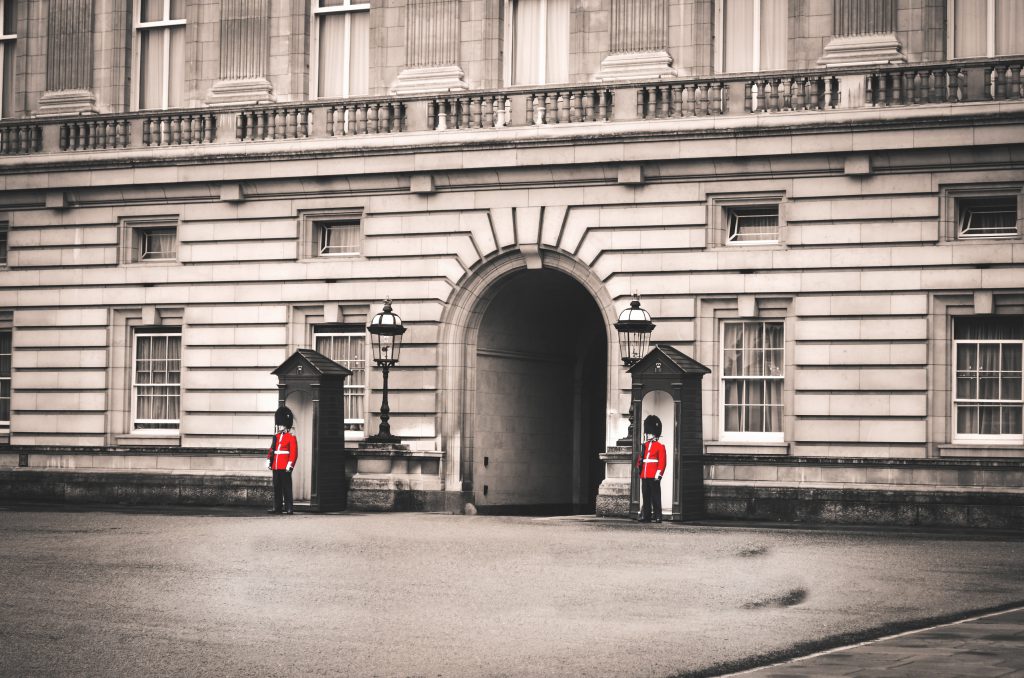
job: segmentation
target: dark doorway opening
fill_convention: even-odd
[[[607,398],[607,336],[604,320],[594,299],[581,284],[561,272],[543,269],[522,271],[504,280],[484,312],[477,340],[474,416],[473,493],[478,511],[493,514],[558,515],[594,513],[597,493],[605,469],[598,456],[605,446],[605,410]]]

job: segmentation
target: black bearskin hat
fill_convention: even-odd
[[[294,417],[292,412],[287,406],[280,406],[275,413],[275,426],[280,426],[289,429],[293,427]]]
[[[643,430],[644,434],[651,434],[656,437],[660,437],[662,432],[662,423],[659,417],[651,415],[644,419]]]

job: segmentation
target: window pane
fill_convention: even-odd
[[[2,18],[3,22],[2,33],[12,35],[17,34],[17,0],[7,0],[4,4],[4,10]]]
[[[185,0],[170,0],[170,19],[185,19]]]
[[[987,0],[954,0],[954,58],[985,56],[987,49],[986,29],[987,25]]]
[[[977,369],[977,344],[966,344],[962,343],[957,345],[956,368],[961,371],[973,371]]]
[[[369,44],[370,26],[369,11],[350,12],[351,24],[351,39],[349,75],[349,87],[348,96],[365,96],[369,94]]]
[[[737,406],[725,406],[725,413],[724,430],[730,432],[738,432],[742,431],[741,412],[742,408]]]
[[[770,0],[761,0],[760,59],[759,70],[782,70],[788,68],[787,55],[789,7],[789,3]]]
[[[745,72],[753,70],[754,20],[754,4],[756,0],[723,0],[723,19],[724,25],[722,33],[724,42],[722,50],[724,72]]]
[[[545,84],[569,82],[570,11],[569,0],[547,0],[546,35],[546,43]]]
[[[324,14],[319,18],[318,96],[326,98],[344,96],[343,86],[344,80],[345,14]]]
[[[954,324],[954,338],[960,340],[991,340],[1024,339],[1024,316],[978,316],[957,318]]]
[[[139,107],[143,109],[161,108],[163,104],[163,30],[147,30],[139,32],[140,50],[140,60]]]
[[[737,376],[741,374],[740,368],[742,356],[742,352],[734,350],[727,350],[724,352],[723,371],[726,376]]]
[[[995,406],[981,406],[978,408],[979,414],[979,433],[983,435],[998,435],[1000,432],[1000,412],[1002,408]]]
[[[966,377],[962,373],[958,374],[955,398],[960,399],[973,399],[977,398],[977,382],[973,372]]]
[[[164,19],[164,0],[140,0],[141,10],[141,18],[142,22],[146,22],[159,21]]]
[[[15,40],[8,40],[3,42],[2,48],[3,68],[0,77],[2,77],[2,101],[0,101],[0,116],[7,118],[14,116],[15,64]],[[13,2],[8,2],[8,4],[13,4]]]
[[[1004,373],[1001,380],[1001,391],[1000,398],[1005,401],[1017,400],[1021,400],[1021,372],[1015,373]]]
[[[1024,348],[1021,344],[1002,344],[1001,370],[1006,371],[1020,371],[1022,368],[1022,348]]]
[[[170,41],[170,47],[168,81],[168,99],[167,106],[171,108],[184,106],[185,62],[185,28],[180,26],[167,31]]]
[[[513,46],[512,85],[542,84],[544,79],[544,66],[541,62],[541,46],[544,35],[541,27],[542,15],[542,3],[538,0],[517,0],[513,5]]]
[[[1002,433],[1005,435],[1020,435],[1022,432],[1022,408],[1019,406],[1015,407],[1002,407]]]
[[[778,240],[778,207],[763,207],[754,209],[738,208],[729,210],[729,242],[760,242],[769,241],[773,242]]]
[[[977,406],[963,405],[957,405],[957,432],[960,434],[977,434],[979,431],[979,418]]]
[[[984,198],[962,198],[957,200],[958,220],[961,237],[997,237],[1017,234],[1017,196],[1009,196],[995,196]]]
[[[1019,0],[995,0],[995,11],[996,15],[995,30],[995,55],[1014,55],[1024,53],[1024,3]]]

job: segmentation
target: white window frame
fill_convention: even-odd
[[[995,0],[987,0],[986,15],[986,53],[984,57],[995,57],[995,30],[996,26],[995,13]],[[969,58],[967,57],[955,57],[955,32],[956,0],[947,0],[947,54],[949,59],[958,58]]]
[[[164,330],[148,331],[143,328],[134,328],[131,335],[132,347],[132,358],[130,366],[131,374],[131,411],[130,430],[132,434],[137,435],[172,436],[180,434],[182,391],[180,377],[182,373],[183,336],[180,327],[174,331]],[[178,337],[180,346],[179,355],[179,380],[177,384],[172,383],[160,384],[158,386],[176,386],[178,390],[178,404],[179,418],[175,420],[141,420],[137,418],[138,390],[137,376],[138,372],[138,338],[143,337]],[[138,423],[165,424],[176,424],[175,428],[138,428]],[[153,384],[141,384],[147,386]]]
[[[369,394],[368,383],[358,384],[350,384],[347,379],[344,388],[344,395],[361,390],[363,406],[357,416],[352,416],[355,412],[350,412],[350,408],[346,407],[344,423],[346,427],[344,436],[348,440],[357,440],[365,438],[367,434],[366,428],[368,420],[368,404]],[[358,338],[363,341],[362,354],[363,372],[368,380],[369,374],[369,361],[368,352],[369,344],[366,331],[350,331],[327,329],[320,329],[314,326],[313,337],[313,349],[319,352],[318,343],[319,338]],[[350,369],[349,361],[341,361],[327,357]],[[360,425],[362,429],[354,431],[347,429],[351,425]]]
[[[321,220],[317,220],[314,225],[316,254],[317,257],[351,257],[360,255],[361,235],[361,222],[357,219],[338,219],[334,220],[326,219]],[[347,227],[356,230],[356,242],[354,251],[326,252],[324,244],[325,232],[334,227]]]
[[[1020,197],[1010,194],[995,194],[987,196],[960,196],[956,198],[956,238],[964,240],[981,240],[1011,238],[1019,236],[1021,229]],[[983,233],[970,233],[965,231],[965,225],[966,207],[963,201],[972,201],[979,202],[986,200],[1005,199],[1011,200],[1015,204],[1014,214],[1015,218],[1012,232],[987,234]]]
[[[778,203],[762,203],[751,205],[730,205],[725,207],[725,241],[727,246],[736,247],[776,244],[780,242],[780,212]],[[754,240],[742,240],[734,239],[734,226],[739,218],[745,216],[774,216],[776,221],[774,238]],[[773,208],[773,214],[765,213],[761,215],[744,215],[739,213],[757,210],[765,210]]]
[[[6,334],[10,336],[11,350],[11,354],[0,354],[1,355],[7,355],[11,364],[11,370],[5,374],[0,371],[0,383],[6,382],[8,386],[8,419],[4,420],[0,420],[0,434],[8,434],[10,431],[10,417],[12,396],[13,394],[11,389],[13,385],[12,378],[13,367],[12,363],[13,359],[13,330],[9,327],[0,327],[0,334]]]
[[[157,226],[149,228],[140,228],[136,229],[139,240],[139,248],[137,254],[138,262],[163,261],[173,261],[177,259],[177,229],[173,226]],[[164,232],[168,232],[174,236],[175,248],[166,256],[148,256],[152,252],[148,249],[150,241],[150,236]]]
[[[141,0],[134,0],[133,13],[133,36],[134,40],[133,57],[133,104],[135,110],[167,110],[169,106],[170,82],[170,31],[178,27],[184,27],[187,23],[186,19],[169,19],[170,13],[171,0],[164,0],[163,20],[143,22],[141,18],[142,11]],[[162,92],[161,104],[159,108],[141,109],[141,35],[143,31],[163,31],[163,59]]]
[[[371,2],[359,2],[355,0],[345,0],[343,5],[324,7],[320,7],[321,0],[311,0],[311,16],[312,24],[311,28],[310,81],[310,92],[312,100],[319,98],[320,26],[320,18],[325,15],[334,14],[343,14],[345,18],[344,28],[345,36],[345,50],[343,56],[342,85],[342,97],[350,97],[351,68],[352,24],[351,15],[356,12],[369,12],[371,8]]]
[[[718,391],[719,440],[723,442],[745,442],[782,443],[785,439],[785,404],[786,338],[786,321],[782,318],[730,318],[720,320],[718,327],[719,336],[718,347],[719,368]],[[782,362],[779,375],[725,376],[725,325],[730,324],[754,324],[756,323],[763,325],[771,323],[781,325],[783,333],[782,349]],[[757,380],[762,381],[769,380],[782,382],[782,400],[779,406],[783,408],[782,414],[783,430],[768,432],[726,431],[726,381],[737,381]]]
[[[14,83],[4,82],[3,78],[6,71],[6,65],[4,61],[5,53],[9,42],[11,46],[16,45],[17,33],[8,33],[9,27],[5,25],[6,9],[6,4],[16,0],[0,0],[0,96],[1,98],[8,87],[12,87]],[[2,104],[0,104],[0,119],[2,119]]]
[[[964,344],[974,345],[987,344],[1009,344],[1020,345],[1024,352],[1024,339],[988,340],[966,339],[954,339],[952,348],[950,401],[951,403],[952,443],[976,443],[1019,444],[1024,442],[1024,431],[1020,434],[961,434],[958,430],[958,405],[962,404],[995,405],[1002,407],[1008,404],[1024,408],[1024,403],[1021,399],[1013,400],[983,400],[979,398],[957,398],[957,390],[959,367],[959,345]],[[956,316],[953,321],[969,319],[972,316]],[[1001,368],[998,373],[1002,374]]]

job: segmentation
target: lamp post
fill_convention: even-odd
[[[648,312],[640,306],[639,296],[634,294],[629,306],[620,313],[618,320],[614,325],[619,335],[620,353],[623,364],[627,369],[640,360],[648,351],[651,333],[655,327]],[[617,441],[620,446],[626,445],[632,446],[634,418],[634,411],[631,394],[629,413],[629,425],[626,437]]]
[[[380,412],[380,424],[378,433],[367,438],[367,442],[376,443],[400,443],[401,439],[391,434],[389,422],[390,412],[388,401],[388,377],[390,368],[398,363],[403,334],[406,330],[399,316],[392,311],[391,300],[386,298],[382,311],[374,316],[367,328],[371,336],[374,361],[383,371],[383,394]]]

